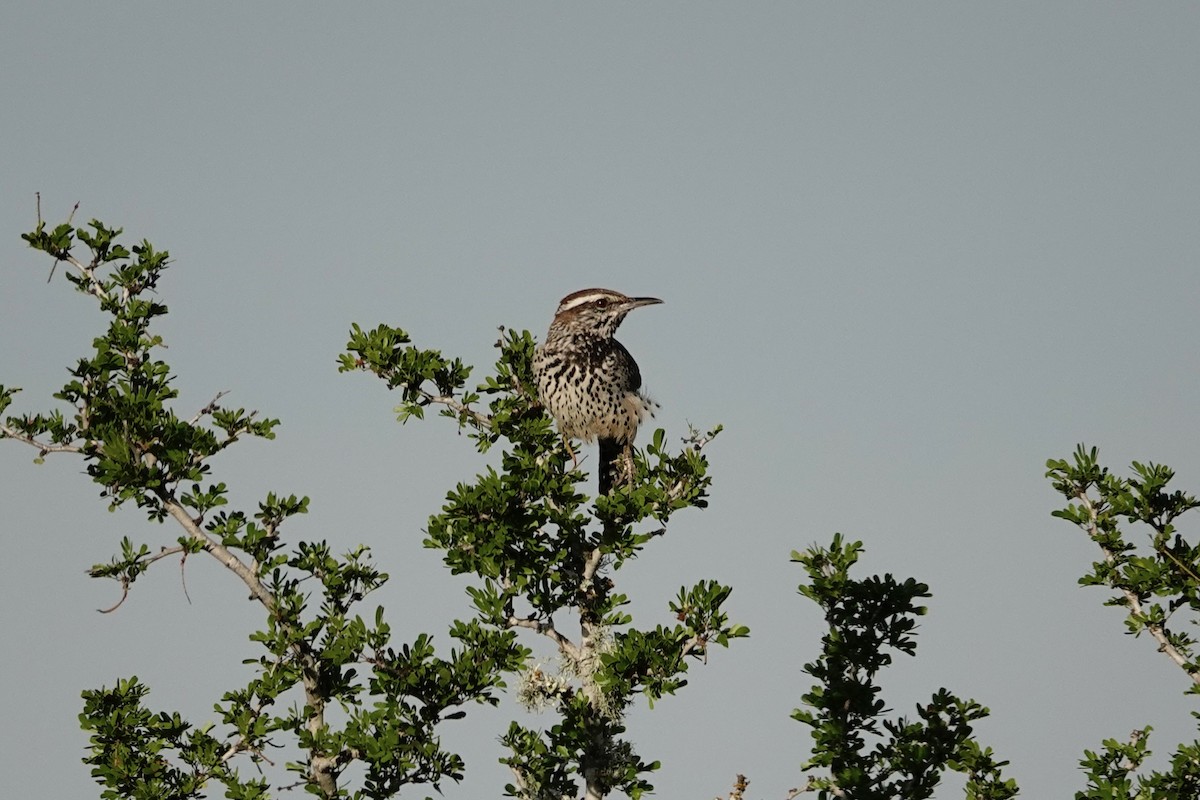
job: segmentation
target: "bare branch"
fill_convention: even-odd
[[[116,604],[106,609],[97,609],[98,613],[106,614],[111,613],[118,609],[125,601],[128,597],[129,593],[129,579],[123,575],[120,580],[122,587],[122,595]]]
[[[511,615],[507,621],[508,628],[523,628],[532,630],[551,639],[559,647],[560,651],[573,660],[578,660],[580,656],[579,647],[555,628],[552,620],[541,621],[533,617],[520,618]]]
[[[82,448],[74,445],[58,444],[43,442],[21,432],[4,423],[0,423],[0,438],[10,438],[33,447],[39,451],[39,455],[43,456],[50,453],[65,452],[78,453],[82,452]]]
[[[482,428],[490,430],[492,420],[490,416],[470,408],[452,395],[435,395],[422,389],[418,390],[429,404],[438,404],[446,406],[461,416],[465,415],[475,420]]]
[[[228,389],[220,392],[205,406],[199,410],[189,422],[190,425],[195,425],[204,416],[211,414],[217,410],[217,402],[223,397],[230,393]]]
[[[182,558],[180,560],[180,575],[181,585],[185,598],[190,606],[192,603],[186,584],[186,579],[185,568],[187,560],[188,552],[184,551]]]
[[[713,436],[703,435],[694,432],[691,436],[685,437],[683,441],[690,444],[693,452],[698,453],[712,440]],[[667,491],[667,495],[669,499],[674,500],[678,499],[689,485],[689,480],[686,478],[679,478]]]
[[[56,257],[59,261],[64,261],[77,269],[88,280],[88,291],[99,299],[105,301],[110,299],[108,292],[104,290],[99,280],[95,275],[95,270],[100,264],[95,260],[86,265],[74,256],[67,253]]]

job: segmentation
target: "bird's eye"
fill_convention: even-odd
[[[600,308],[606,308],[609,304],[609,300],[606,298],[600,298],[595,301],[596,306]]]

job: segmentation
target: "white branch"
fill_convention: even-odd
[[[82,452],[82,448],[72,445],[45,443],[25,434],[6,424],[0,423],[0,438],[10,438],[24,443],[39,450],[41,455],[58,452],[65,452],[78,453]]]
[[[560,651],[574,661],[578,660],[580,654],[579,647],[555,628],[552,620],[542,621],[532,618],[521,618],[511,615],[507,621],[508,628],[523,628],[532,630],[551,639],[559,647]]]
[[[186,510],[179,502],[166,495],[160,495],[160,499],[170,515],[181,525],[191,538],[201,542],[203,548],[227,568],[234,572],[250,590],[253,597],[269,610],[274,610],[276,603],[274,596],[261,582],[255,573],[233,553],[202,530],[194,519],[189,516]]]
[[[443,405],[453,410],[460,415],[466,415],[475,420],[482,428],[490,430],[492,421],[490,416],[474,410],[464,404],[452,395],[435,395],[421,388],[420,392],[429,404],[436,404]]]

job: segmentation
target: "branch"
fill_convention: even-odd
[[[579,647],[568,638],[556,629],[552,621],[541,621],[532,617],[522,618],[511,615],[507,621],[508,628],[523,628],[532,630],[539,634],[546,636],[556,643],[560,650],[574,661],[578,661],[580,654]]]
[[[528,783],[522,770],[517,767],[510,764],[509,767],[514,777],[515,784],[520,791],[518,796],[523,798],[530,796]]]
[[[35,192],[37,219],[37,227],[40,231],[43,225],[43,221],[40,204],[40,191]],[[69,214],[67,221],[68,225],[72,224],[74,214],[79,210],[80,202],[77,201]],[[56,270],[58,261],[62,259],[56,257],[55,261],[48,276],[47,283],[50,283]]]
[[[118,609],[126,600],[129,594],[129,580],[127,576],[121,575],[120,582],[122,586],[122,596],[114,605],[106,609],[97,609],[98,613],[106,614],[111,613]]]
[[[707,663],[707,638],[700,634],[696,634],[683,644],[680,653],[681,657],[697,654]]]
[[[742,800],[749,783],[748,779],[742,774],[737,774],[733,789],[728,797],[728,800]]]
[[[697,433],[684,439],[685,443],[691,442],[693,452],[700,453],[707,444],[712,441],[713,435],[701,435]],[[689,484],[688,477],[682,477],[666,490],[668,498],[673,501],[680,497]]]
[[[592,582],[595,573],[602,561],[603,555],[602,549],[597,547],[590,552],[585,562],[583,571],[580,582],[580,587],[581,591],[586,591],[587,586]]]
[[[1182,571],[1191,579],[1200,583],[1200,576],[1197,576],[1196,573],[1180,560],[1168,549],[1165,547],[1157,548],[1159,553],[1168,557]]]
[[[68,252],[56,256],[57,260],[65,262],[75,267],[88,281],[88,291],[102,301],[110,300],[109,294],[103,288],[100,281],[95,276],[94,271],[99,264],[95,261],[86,265]]]
[[[168,495],[160,493],[159,498],[168,512],[184,529],[190,537],[200,542],[203,548],[227,568],[234,572],[249,588],[252,596],[271,612],[277,607],[275,597],[262,583],[254,572],[234,554],[220,543],[209,537],[189,515],[181,504]]]
[[[453,410],[461,416],[465,415],[473,419],[481,427],[487,430],[491,429],[492,418],[488,415],[470,408],[452,395],[435,395],[422,389],[418,388],[419,393],[425,398],[427,404],[438,404],[443,405]]]
[[[193,426],[197,424],[202,417],[211,414],[217,410],[217,402],[223,397],[230,393],[228,389],[220,392],[205,406],[198,411],[193,418],[189,421],[189,425]]]
[[[161,491],[158,496],[168,511],[192,538],[202,543],[203,548],[240,578],[250,590],[252,596],[269,611],[274,612],[277,605],[275,597],[262,583],[254,571],[223,545],[208,536],[174,498]],[[317,658],[301,639],[291,646],[301,667],[301,678],[305,695],[305,705],[308,716],[305,727],[316,738],[325,727],[324,712],[326,701],[320,685],[320,666]],[[337,796],[338,757],[321,754],[314,750],[310,754],[308,780],[317,787],[324,797]]]
[[[697,433],[690,438],[694,450],[698,452],[704,448],[714,438],[712,431],[709,434],[701,435]],[[740,780],[744,778],[744,776],[739,775]]]
[[[818,779],[813,776],[809,776],[807,783],[803,786],[791,789],[786,796],[785,800],[792,800],[802,794],[817,791],[820,787]],[[834,796],[841,797],[845,797],[845,792],[835,784],[831,783],[827,788]]]
[[[38,450],[41,456],[51,453],[64,452],[81,453],[83,448],[73,445],[45,443],[19,431],[4,423],[0,423],[0,438],[10,438],[24,443]]]
[[[185,557],[181,562],[181,573],[183,563],[186,559],[186,550],[182,545],[170,548],[162,548],[159,553],[145,559],[144,563],[146,567],[165,557],[183,552]],[[130,582],[128,575],[122,574],[119,578],[122,588],[122,596],[115,605],[105,609],[97,609],[98,613],[106,614],[111,613],[119,608],[128,598]],[[184,584],[184,593],[187,597],[186,583]]]
[[[1200,672],[1194,672],[1188,669],[1188,660],[1170,640],[1164,627],[1157,623],[1146,623],[1145,628],[1159,644],[1158,649],[1176,663],[1192,679],[1194,684],[1200,685]],[[1089,519],[1086,529],[1089,536],[1093,541],[1100,542],[1101,536],[1098,521],[1098,512],[1091,498],[1083,491],[1076,491],[1075,496],[1087,511]],[[1127,587],[1118,585],[1110,581],[1114,588],[1119,589],[1125,597],[1126,604],[1133,614],[1144,617],[1143,605],[1137,594]],[[1115,566],[1117,562],[1117,554],[1111,549],[1101,544],[1107,565]]]

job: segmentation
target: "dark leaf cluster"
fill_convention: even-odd
[[[802,768],[827,770],[827,775],[811,777],[808,786],[822,800],[846,796],[858,800],[918,800],[932,796],[947,769],[967,775],[967,796],[975,800],[1003,800],[1017,795],[1016,782],[1003,777],[1001,769],[1007,762],[995,761],[990,748],[981,748],[974,737],[973,723],[987,716],[989,711],[974,701],[960,699],[943,688],[935,692],[928,703],[916,705],[916,719],[889,716],[876,676],[893,661],[892,652],[916,655],[916,619],[927,611],[919,602],[930,596],[927,586],[912,579],[898,581],[890,575],[855,578],[849,573],[862,552],[861,542],[847,542],[837,533],[828,548],[816,547],[791,555],[807,571],[808,581],[799,586],[799,592],[823,609],[828,628],[819,658],[803,667],[818,683],[802,698],[807,708],[797,709],[792,717],[810,727],[815,751]]]

